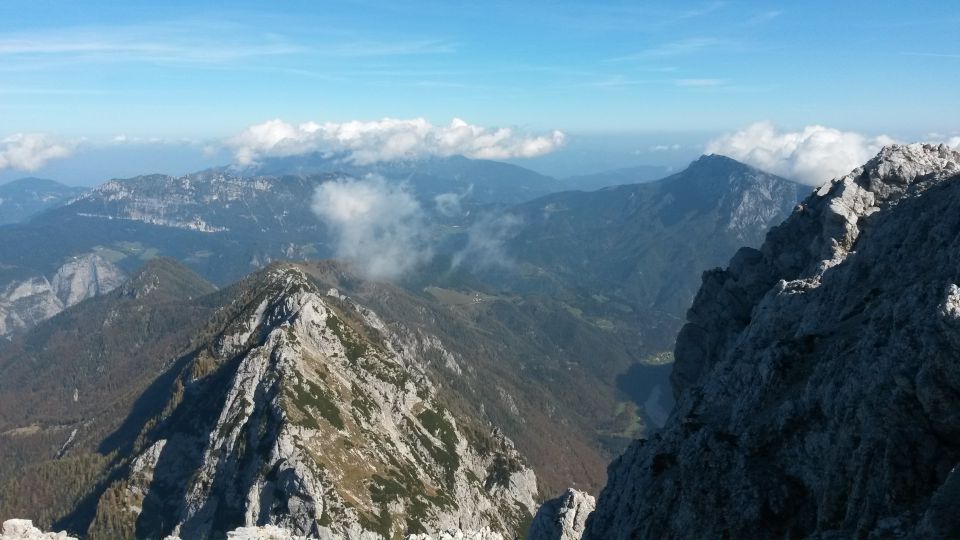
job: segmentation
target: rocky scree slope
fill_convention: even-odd
[[[427,352],[383,323],[379,317],[334,289],[322,291],[296,266],[277,266],[241,284],[238,296],[215,316],[210,339],[186,355],[171,386],[164,411],[145,424],[132,458],[102,492],[89,533],[91,538],[163,537],[170,534],[193,539],[218,537],[239,526],[276,525],[294,534],[323,538],[371,539],[457,528],[479,530],[485,527],[511,535],[524,530],[535,510],[536,478],[508,439],[486,423],[451,415],[419,363]],[[421,347],[443,348],[436,340]]]
[[[673,382],[679,399],[666,427],[650,440],[637,442],[609,468],[609,482],[589,520],[584,539],[713,537],[749,538],[943,538],[960,536],[960,380],[960,154],[943,145],[890,146],[861,168],[824,186],[804,201],[787,221],[770,232],[761,250],[742,248],[726,268],[708,271],[677,342]]]

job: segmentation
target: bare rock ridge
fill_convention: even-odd
[[[30,520],[16,519],[11,519],[4,522],[0,531],[0,540],[78,540],[74,537],[69,536],[64,532],[54,533],[44,532],[34,526]],[[259,527],[240,527],[226,533],[227,540],[309,540],[306,536],[294,534],[287,530],[273,525],[267,525]],[[503,535],[485,528],[479,531],[473,531],[467,532],[457,529],[441,532],[435,535],[413,533],[406,536],[406,540],[504,540]],[[169,536],[163,540],[180,540],[179,537]]]
[[[534,518],[526,538],[528,540],[579,540],[584,532],[587,518],[595,507],[595,498],[587,493],[572,489],[568,489],[563,495],[542,504]]]
[[[761,249],[740,249],[727,268],[708,271],[677,342],[673,382],[678,401],[665,427],[650,439],[636,442],[609,467],[609,480],[587,525],[584,539],[720,537],[739,538],[960,538],[960,365],[960,154],[944,146],[916,145],[890,146],[862,167],[824,186],[805,200],[783,224],[771,230]]]
[[[532,518],[538,489],[536,477],[508,439],[490,425],[452,414],[442,402],[420,363],[423,354],[414,341],[335,289],[321,290],[298,266],[277,266],[243,284],[236,299],[218,312],[205,335],[211,335],[189,354],[170,390],[164,412],[149,422],[138,439],[135,454],[101,496],[89,532],[91,538],[179,536],[192,539],[215,538],[240,527],[277,526],[294,537],[372,539],[411,533],[436,534],[450,529],[485,530],[511,538]],[[443,347],[437,339],[424,347]]]
[[[76,540],[76,538],[68,536],[65,532],[53,533],[44,532],[34,526],[30,520],[16,519],[10,519],[3,522],[0,532],[0,540]]]

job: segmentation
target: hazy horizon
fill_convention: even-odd
[[[737,159],[809,183],[819,183],[892,141],[957,142],[960,111],[949,109],[960,56],[953,30],[960,17],[949,4],[915,1],[908,10],[897,4],[811,2],[787,7],[772,2],[706,0],[678,6],[625,2],[491,2],[481,6],[450,6],[441,2],[342,1],[318,7],[291,4],[268,9],[251,2],[193,4],[6,2],[0,8],[0,181],[35,175],[81,186],[144,173],[182,174],[212,166],[315,151],[348,151],[360,161],[455,154],[507,161],[559,178],[639,165],[678,167],[706,151],[724,151]],[[821,156],[828,147],[841,161],[822,170],[804,170],[805,155]]]

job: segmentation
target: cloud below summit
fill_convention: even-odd
[[[717,138],[707,144],[706,153],[724,155],[772,173],[816,187],[831,179],[845,174],[869,160],[884,146],[896,142],[888,136],[869,137],[853,132],[846,132],[818,125],[812,125],[795,132],[780,131],[770,122],[757,122],[739,131]]]
[[[314,195],[312,211],[332,230],[337,257],[352,262],[365,277],[377,280],[396,280],[431,258],[433,252],[427,240],[422,207],[403,184],[393,184],[378,176],[371,175],[365,178],[326,182],[318,187]]]
[[[345,153],[352,162],[366,164],[382,161],[463,155],[471,158],[488,159],[526,158],[539,156],[552,152],[564,144],[566,136],[558,130],[544,135],[528,135],[509,128],[489,128],[473,125],[456,118],[444,126],[437,126],[422,118],[408,119],[385,118],[377,121],[353,121],[341,123],[324,123],[308,122],[296,125],[277,119],[254,125],[226,141],[226,147],[233,152],[235,161],[241,165],[247,165],[267,157],[284,157],[316,152],[331,154]]]
[[[9,168],[26,171],[34,171],[44,166],[48,161],[67,157],[72,153],[74,144],[59,141],[45,134],[33,133],[19,133],[0,139],[0,170]]]

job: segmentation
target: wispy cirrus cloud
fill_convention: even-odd
[[[718,1],[714,1],[695,8],[688,9],[679,13],[676,18],[680,20],[702,17],[710,14],[726,6],[727,2],[719,0]]]
[[[765,24],[778,18],[784,13],[783,10],[769,10],[757,14],[745,21],[747,26],[759,26]]]
[[[0,62],[33,61],[39,59],[47,61],[60,60],[78,61],[216,63],[228,62],[252,58],[294,54],[304,52],[304,48],[275,36],[257,40],[244,40],[237,38],[214,37],[211,33],[194,33],[165,25],[139,27],[89,28],[72,28],[53,31],[0,35]]]
[[[725,79],[709,78],[685,78],[681,79],[676,79],[674,82],[675,85],[683,87],[715,87],[724,85],[727,81]]]
[[[428,38],[400,39],[370,39],[356,34],[332,34],[318,38],[311,36],[310,45],[304,45],[296,37],[270,32],[263,32],[249,26],[232,23],[204,21],[181,21],[99,27],[72,27],[0,34],[0,65],[20,63],[24,69],[31,68],[37,62],[76,61],[87,62],[133,62],[183,64],[222,64],[268,58],[301,55],[319,58],[365,58],[454,53],[459,45],[452,41]]]
[[[905,56],[924,57],[930,58],[953,59],[960,59],[960,53],[931,52],[901,52],[901,55]]]
[[[660,59],[693,54],[721,47],[730,46],[730,41],[711,37],[693,37],[661,43],[633,53],[607,59],[606,62],[623,62],[627,61]]]

